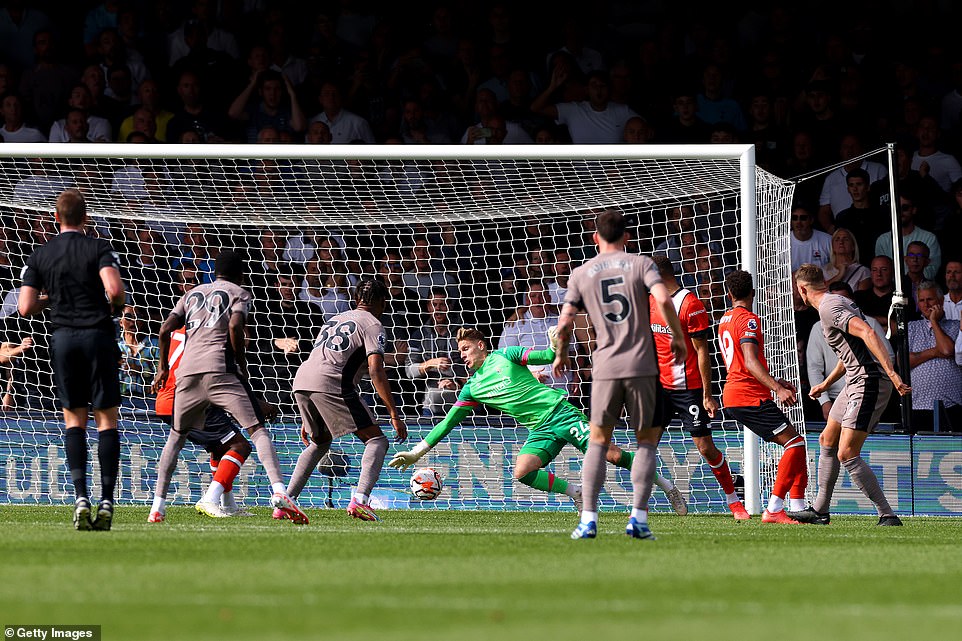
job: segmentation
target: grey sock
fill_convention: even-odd
[[[269,430],[265,427],[261,427],[250,434],[250,439],[255,447],[258,459],[264,467],[270,483],[273,485],[276,483],[283,483],[277,454]]]
[[[837,458],[838,448],[821,446],[817,475],[818,492],[813,504],[813,509],[820,513],[829,513],[831,501],[840,470],[840,463]]]
[[[287,487],[287,494],[292,498],[296,499],[301,492],[322,458],[329,449],[329,445],[326,445],[322,448],[311,441],[298,457],[295,468]]]
[[[656,447],[650,443],[638,444],[631,470],[631,477],[633,488],[633,508],[641,510],[647,510],[653,486],[653,481],[657,464]]]
[[[357,488],[357,492],[361,494],[370,495],[379,477],[385,456],[389,446],[387,438],[382,435],[367,439],[362,457],[361,466]]]
[[[166,498],[170,483],[175,470],[178,457],[187,439],[186,433],[182,434],[171,429],[166,443],[163,449],[158,463],[157,480],[154,493],[156,497]]]
[[[878,512],[879,516],[895,516],[878,482],[877,477],[862,457],[859,456],[842,462],[854,482],[864,495],[874,503]]]
[[[590,442],[584,457],[582,473],[582,494],[584,503],[583,508],[586,512],[598,512],[598,496],[604,484],[607,470],[607,463],[606,459],[607,447],[603,445]]]

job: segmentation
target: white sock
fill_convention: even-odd
[[[285,484],[281,482],[273,483],[272,482],[271,487],[273,493],[286,494],[286,488]]]
[[[784,508],[784,502],[783,498],[773,495],[770,498],[768,506],[768,511],[771,513],[782,511]]]
[[[598,512],[582,511],[580,522],[587,524],[593,522],[597,522],[598,518]]]
[[[232,490],[230,491],[226,491],[222,494],[221,499],[221,505],[226,508],[231,509],[237,509],[237,504],[233,494]]]
[[[658,474],[656,474],[654,479],[654,483],[661,489],[665,492],[675,489],[675,484],[669,479]]]
[[[224,487],[219,481],[212,481],[202,499],[203,501],[218,504],[224,492]]]
[[[566,495],[573,498],[574,497],[581,492],[581,487],[579,484],[569,483],[565,492]]]
[[[790,511],[795,512],[805,510],[807,506],[805,499],[793,498],[789,498]]]
[[[151,512],[165,513],[165,509],[166,499],[162,497],[155,496],[152,503]]]
[[[630,516],[636,520],[640,524],[648,524],[648,510],[641,510],[633,507]]]
[[[368,505],[370,499],[369,495],[360,493],[355,493],[354,498],[356,502],[364,505]]]
[[[731,505],[732,503],[739,502],[740,500],[737,494],[737,493],[732,492],[734,493],[726,494],[725,496],[727,504]]]

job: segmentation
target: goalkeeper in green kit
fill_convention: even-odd
[[[467,367],[473,372],[460,391],[457,402],[438,425],[413,450],[398,452],[389,463],[391,467],[405,469],[415,463],[439,442],[477,406],[483,404],[499,410],[513,418],[530,432],[518,455],[514,470],[514,478],[524,484],[541,491],[569,495],[581,511],[581,486],[557,477],[543,468],[557,456],[567,443],[584,453],[587,449],[589,430],[588,418],[567,400],[563,391],[549,387],[538,381],[528,369],[526,365],[544,365],[553,363],[555,338],[549,333],[552,348],[541,350],[513,346],[491,352],[482,333],[475,328],[461,328],[456,336],[459,352]],[[607,453],[607,461],[630,471],[633,455],[611,444]],[[679,514],[688,511],[681,493],[674,488],[667,492],[673,507]]]

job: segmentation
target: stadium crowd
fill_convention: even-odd
[[[798,183],[792,217],[792,263],[823,265],[830,284],[846,284],[863,310],[884,328],[896,277],[910,297],[913,402],[920,413],[946,410],[962,428],[962,380],[958,347],[948,352],[943,336],[957,342],[962,294],[962,254],[950,243],[962,230],[962,54],[951,29],[959,17],[956,6],[920,1],[844,5],[734,2],[711,8],[617,1],[565,11],[549,3],[393,3],[346,0],[321,4],[256,0],[52,3],[12,0],[0,7],[0,136],[6,142],[226,142],[322,144],[754,143],[760,166],[789,178],[837,163],[846,163],[833,172]],[[302,323],[304,317],[324,318],[347,307],[348,274],[360,275],[362,256],[345,255],[346,242],[254,228],[248,243],[263,267],[253,325],[264,380],[287,380],[320,322]],[[365,257],[390,285],[399,312],[394,367],[427,412],[443,400],[451,377],[448,315],[484,310],[454,309],[464,283],[451,281],[452,265],[464,273],[495,239],[486,238],[467,254],[446,253],[451,237],[419,242],[417,232],[395,253],[396,243],[367,243],[384,250]],[[123,229],[110,234],[123,242],[133,280],[154,284],[120,320],[125,386],[133,398],[142,396],[155,352],[152,327],[136,317],[170,307],[175,296],[210,278],[215,250],[200,224],[178,229]],[[542,297],[556,303],[576,245],[558,245],[536,255],[524,246],[509,265],[483,266],[505,272],[482,280],[501,287],[485,296],[511,298],[487,309],[505,310],[504,317],[482,319],[498,336],[505,322],[543,325]],[[6,298],[17,287],[18,259],[53,232],[51,221],[39,220],[12,239],[5,224],[0,242],[0,278]],[[883,158],[858,159],[862,152],[898,141],[897,179],[905,274],[893,274],[887,172]],[[661,248],[682,266],[680,278],[711,306],[724,307],[721,276],[702,283],[680,259],[712,261],[720,252],[706,239],[691,257],[681,255],[686,244]],[[0,364],[45,348],[30,320],[19,318],[0,349]],[[816,317],[795,301],[803,378],[812,370],[810,336]],[[528,300],[530,273],[547,288]],[[695,213],[679,206],[678,229]],[[1,406],[17,402],[9,384]],[[143,190],[151,190],[151,176],[143,171]],[[2,315],[15,315],[5,299]],[[819,418],[822,402],[809,408]]]

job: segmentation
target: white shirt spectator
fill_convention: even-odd
[[[958,320],[962,319],[962,300],[956,303],[951,300],[949,294],[945,294],[944,299],[943,307],[945,315],[945,318],[952,320]]]
[[[924,276],[928,279],[934,278],[941,264],[941,247],[935,235],[928,231],[916,226],[912,232],[902,237],[902,250],[903,258],[910,242],[924,242],[929,249],[930,264],[924,268]],[[892,233],[888,231],[880,235],[876,242],[875,256],[884,255],[892,258]],[[908,272],[903,259],[903,270]]]
[[[14,201],[32,201],[55,200],[64,189],[72,185],[66,177],[54,174],[29,174],[14,187]]]
[[[819,205],[831,205],[832,213],[835,214],[852,206],[852,198],[848,191],[846,178],[849,171],[842,167],[828,174],[824,183],[819,200]],[[862,161],[860,168],[868,172],[870,179],[870,184],[887,177],[887,170],[885,166],[879,163],[871,161]]]
[[[505,121],[505,128],[506,134],[502,143],[507,145],[514,144],[530,144],[534,142],[529,134],[517,123]],[[473,144],[487,144],[487,139],[483,138],[477,138]],[[468,134],[466,129],[461,139],[461,144],[467,144],[467,140]],[[479,128],[484,127],[483,123],[479,122],[472,126]]]
[[[622,142],[624,125],[631,118],[639,115],[624,104],[609,102],[604,110],[596,112],[588,101],[560,103],[555,106],[558,113],[557,123],[566,125],[573,143],[578,144],[618,144]]]
[[[943,191],[948,192],[951,190],[951,185],[957,180],[962,177],[962,167],[956,158],[949,154],[939,151],[926,156],[920,156],[917,150],[913,156],[911,167],[914,170],[918,170],[923,161],[929,164],[929,174],[939,185]]]
[[[207,43],[208,48],[228,54],[235,60],[240,58],[240,52],[236,38],[230,33],[215,26],[209,33]],[[183,25],[168,37],[170,55],[168,63],[172,66],[183,57],[187,55],[190,51],[185,39],[184,27]]]
[[[127,199],[137,200],[149,198],[149,196],[142,173],[139,167],[135,165],[128,165],[116,171],[111,186],[111,191],[122,196]]]
[[[22,126],[15,131],[9,131],[5,126],[0,129],[0,137],[7,143],[24,143],[47,142],[47,140],[39,130],[31,127]]]
[[[520,320],[506,324],[498,343],[498,349],[513,346],[519,346],[537,350],[547,349],[549,345],[547,334],[548,329],[557,325],[559,316],[550,314],[542,318],[533,318],[527,311]],[[548,386],[563,389],[569,394],[572,390],[572,374],[569,370],[561,377],[554,377],[550,364],[545,366],[529,366],[529,370],[540,380]],[[570,345],[571,354],[574,354],[573,345]]]
[[[550,68],[551,61],[555,54],[562,52],[569,54],[575,60],[582,72],[586,75],[593,71],[604,70],[606,69],[603,56],[600,52],[588,47],[582,47],[581,52],[576,54],[565,46],[558,50],[552,52],[547,56],[546,63]]]
[[[809,263],[822,267],[830,261],[831,251],[831,235],[814,229],[812,237],[804,241],[797,239],[795,235],[791,233],[791,260],[793,272],[799,268],[802,264]]]
[[[112,129],[108,120],[104,118],[92,115],[87,117],[88,129],[88,133],[87,138],[92,142],[112,142]],[[49,137],[49,142],[68,142],[69,137],[65,129],[65,119],[59,119],[52,124]]]
[[[311,122],[319,121],[327,125],[331,134],[331,144],[347,144],[359,139],[369,144],[375,143],[375,137],[369,124],[363,117],[346,110],[341,110],[333,121],[323,111],[313,117]]]

